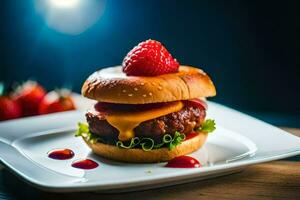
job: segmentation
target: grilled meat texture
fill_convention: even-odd
[[[188,134],[201,126],[205,119],[206,111],[200,109],[196,107],[184,107],[182,110],[163,116],[143,122],[137,126],[134,130],[135,136],[141,138],[146,137],[151,138],[158,142],[160,142],[164,134],[168,134],[173,135],[177,131],[181,133]],[[88,111],[86,114],[87,121],[91,132],[99,136],[108,143],[114,143],[118,141],[118,137],[119,131],[114,127],[109,124],[105,119],[104,114],[100,112],[96,112]]]

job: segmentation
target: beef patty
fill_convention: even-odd
[[[136,127],[134,129],[135,136],[142,138],[147,137],[154,139],[156,141],[161,141],[161,139],[164,134],[168,134],[173,135],[177,131],[181,133],[188,134],[201,126],[205,119],[206,114],[205,110],[195,107],[184,107],[182,110],[163,116],[143,122]],[[86,115],[87,121],[89,125],[90,132],[94,134],[99,135],[101,138],[109,143],[113,143],[118,141],[118,137],[119,131],[105,120],[105,116],[100,112],[87,111]]]

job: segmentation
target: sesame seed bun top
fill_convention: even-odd
[[[187,66],[180,66],[179,71],[180,72],[150,77],[136,76],[127,76],[122,71],[121,65],[116,67],[110,67],[94,72],[85,82],[82,87],[82,93],[85,97],[99,101],[105,102],[125,104],[140,104],[164,102],[192,99],[195,98],[215,96],[217,94],[213,83],[208,75],[200,69]]]

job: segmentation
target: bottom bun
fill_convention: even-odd
[[[176,146],[172,151],[167,148],[161,148],[148,151],[145,151],[141,149],[136,148],[130,149],[123,149],[116,146],[106,144],[98,142],[96,143],[91,143],[84,139],[87,144],[92,150],[96,154],[109,159],[126,162],[141,163],[152,163],[168,161],[178,156],[186,155],[195,151],[202,147],[205,142],[207,137],[207,133],[200,132],[198,135],[190,139],[183,141],[180,145]]]

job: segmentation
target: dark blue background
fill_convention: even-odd
[[[45,86],[48,90],[66,85],[71,85],[75,91],[79,92],[82,84],[89,74],[100,68],[120,64],[128,51],[139,42],[150,38],[161,41],[181,63],[203,68],[212,78],[217,88],[218,96],[212,100],[252,114],[279,125],[300,126],[299,53],[299,35],[300,31],[299,3],[295,1],[276,2],[272,1],[174,1],[154,0],[150,1],[132,0],[107,1],[103,16],[90,28],[80,35],[72,36],[60,33],[47,27],[43,18],[35,12],[33,1],[1,0],[0,25],[1,29],[0,36],[0,80],[7,82],[22,81],[32,77]]]

